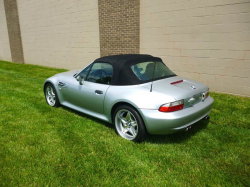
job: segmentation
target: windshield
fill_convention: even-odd
[[[143,81],[147,81],[164,78],[170,77],[176,75],[162,62],[143,62],[131,66],[132,69],[135,74],[139,79]]]

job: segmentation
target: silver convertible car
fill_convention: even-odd
[[[212,108],[213,100],[209,95],[209,88],[205,85],[199,82],[177,76],[164,64],[160,58],[147,55],[132,54],[130,55],[119,55],[103,57],[96,60],[82,70],[70,71],[54,75],[46,80],[44,84],[44,91],[46,100],[49,105],[53,107],[59,106],[60,104],[73,109],[108,122],[114,124],[116,132],[122,137],[128,140],[139,142],[143,140],[147,133],[152,134],[168,134],[183,130],[187,130],[196,122],[204,118],[208,119],[208,115]]]

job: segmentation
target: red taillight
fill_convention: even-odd
[[[162,105],[159,109],[160,112],[170,112],[177,111],[183,109],[184,106],[183,101],[184,100],[181,100],[177,101],[169,103]]]
[[[209,93],[211,92],[207,91],[205,97],[206,98],[211,94]]]
[[[169,83],[171,84],[175,84],[183,82],[183,80],[180,80],[175,82]]]
[[[179,105],[170,107],[161,106],[159,109],[159,111],[164,112],[170,112],[177,111],[183,109],[183,104]]]

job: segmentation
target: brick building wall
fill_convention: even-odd
[[[149,54],[161,57],[164,61],[176,74],[208,84],[212,91],[223,92],[246,96],[250,96],[250,0],[132,0],[75,0],[71,1],[63,0],[49,0],[45,1],[39,0],[20,1],[12,0],[0,0],[0,59],[12,61],[11,54],[21,51],[16,48],[10,50],[12,33],[9,37],[7,26],[11,21],[5,13],[17,6],[4,7],[4,2],[17,2],[24,60],[27,63],[70,69],[80,69],[98,57],[115,54],[138,53]]]
[[[12,60],[14,62],[20,63],[24,63],[24,58],[23,54],[22,41],[20,30],[19,17],[18,11],[17,2],[16,0],[4,0],[4,6],[6,15],[6,19],[8,32],[9,42]]]
[[[140,53],[146,53],[162,57],[166,64],[179,75],[200,81],[209,85],[212,91],[231,93],[241,95],[250,96],[250,0],[218,0],[214,1],[206,0],[193,0],[189,1],[185,0],[141,0],[140,9],[140,31]]]
[[[100,38],[100,42],[101,56],[104,56],[118,54],[139,53],[139,29],[140,31],[139,22],[139,8],[140,0],[99,0],[99,22]]]
[[[46,66],[73,69],[81,68],[88,64],[100,55],[98,11],[98,1],[96,0],[57,1],[53,0],[30,0],[28,1],[18,1],[19,14],[23,44],[25,63],[36,64]]]
[[[10,47],[8,33],[6,19],[4,4],[4,1],[2,0],[0,0],[0,60],[3,60],[12,61]]]

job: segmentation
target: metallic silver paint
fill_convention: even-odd
[[[194,103],[190,105],[188,101],[192,98],[199,97],[200,94],[204,93],[208,90],[207,86],[199,82],[177,76],[154,81],[152,86],[153,90],[150,93],[151,82],[139,85],[121,86],[107,85],[83,81],[83,85],[80,85],[74,76],[75,74],[80,72],[82,70],[74,70],[55,75],[46,80],[45,84],[48,82],[53,84],[56,90],[60,103],[65,106],[108,122],[112,124],[112,119],[111,112],[114,105],[120,102],[124,102],[129,104],[136,108],[142,117],[146,126],[148,132],[152,134],[169,134],[184,129],[209,114],[212,108],[213,100],[210,96],[202,102]],[[158,110],[161,105],[183,99],[184,99],[184,109],[179,111],[168,113],[159,112]],[[183,82],[176,84],[169,84],[178,80],[183,80]],[[96,90],[102,91],[104,94],[96,94]],[[196,89],[189,88],[194,85]]]
[[[185,99],[193,96],[202,92],[205,92],[208,88],[205,84],[192,80],[186,78],[178,77],[180,76],[176,76],[174,77],[168,78],[156,81],[153,82],[153,90],[161,92],[170,96],[171,96],[177,100]],[[179,80],[183,80],[183,82],[176,84],[172,85],[169,83],[174,82]],[[193,85],[195,85],[196,89],[192,89],[189,87]]]
[[[139,112],[141,113],[148,131],[151,134],[169,134],[182,130],[200,120],[209,114],[212,108],[212,105],[214,100],[210,97],[209,97],[203,102],[201,102],[191,107],[181,110],[173,112],[165,113],[157,111],[159,110],[154,110],[140,109]]]

